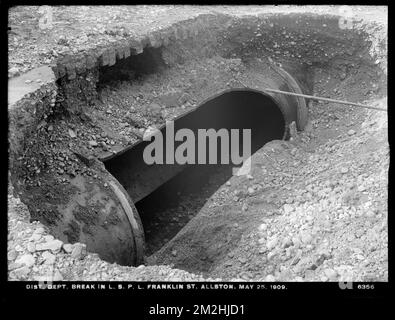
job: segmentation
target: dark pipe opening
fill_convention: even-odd
[[[106,169],[113,174],[126,189],[134,201],[141,218],[146,235],[147,255],[151,254],[157,250],[175,235],[200,209],[211,195],[232,176],[233,164],[215,164],[172,165],[162,164],[146,165],[143,159],[144,148],[150,143],[144,141],[121,155],[105,162]],[[178,119],[174,123],[176,133],[178,129],[189,128],[194,132],[197,141],[197,129],[240,129],[240,155],[243,149],[241,133],[242,129],[251,129],[251,150],[252,154],[268,142],[275,139],[282,139],[284,135],[285,123],[283,116],[279,108],[271,98],[256,91],[230,91],[208,101],[195,110]],[[220,143],[217,143],[217,159],[220,159]],[[175,142],[175,150],[181,142]],[[165,127],[162,131],[165,140]]]
[[[143,79],[145,75],[157,73],[162,69],[165,68],[165,63],[162,57],[162,52],[161,48],[146,47],[141,54],[133,55],[127,58],[119,60],[112,66],[104,66],[99,69],[99,81],[97,87],[99,90],[107,86],[115,86],[119,84],[119,81],[138,81]]]

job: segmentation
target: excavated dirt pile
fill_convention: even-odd
[[[148,7],[123,8],[124,16],[120,15],[119,7],[90,9],[89,23],[64,27],[65,18],[79,19],[78,8],[56,9],[55,16],[59,21],[54,30],[30,46],[41,46],[45,62],[38,56],[25,54],[26,31],[23,27],[10,34],[10,87],[20,89],[10,92],[9,102],[10,126],[10,157],[8,261],[9,278],[13,280],[39,279],[70,280],[151,280],[340,281],[388,281],[387,196],[389,153],[387,134],[387,113],[332,103],[267,93],[265,87],[373,105],[387,108],[386,8],[355,8],[352,28],[340,28],[337,7],[275,8],[259,6],[253,16],[246,7]],[[139,160],[143,147],[142,136],[148,127],[161,127],[169,120],[190,127],[254,127],[252,170],[249,175],[233,176],[231,165],[201,165],[148,167]],[[52,79],[34,79],[36,66],[52,63]],[[11,24],[27,18],[24,9],[17,7],[10,11]],[[21,93],[31,83],[41,87],[23,98]],[[105,21],[104,30],[94,27],[94,18]],[[27,25],[34,24],[34,16],[29,15]],[[138,26],[128,21],[146,21]],[[19,56],[15,49],[23,47]],[[159,22],[152,18],[160,14]]]

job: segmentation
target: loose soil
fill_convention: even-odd
[[[204,53],[204,59],[196,60],[183,57],[189,62],[184,66],[175,60],[177,48],[166,48],[161,52],[172,68],[163,67],[161,60],[154,72],[143,70],[140,75],[124,76],[129,80],[107,83],[104,78],[98,97],[83,98],[90,103],[82,109],[76,104],[74,109],[64,108],[60,93],[53,107],[38,125],[37,130],[28,140],[18,166],[21,170],[13,181],[16,191],[10,184],[9,203],[8,267],[10,279],[34,280],[46,278],[61,280],[132,280],[198,281],[203,280],[286,281],[388,281],[388,257],[387,194],[389,155],[387,132],[387,114],[329,103],[309,102],[309,123],[305,131],[299,132],[288,141],[276,140],[268,143],[253,155],[253,170],[250,176],[228,178],[222,168],[189,169],[162,186],[149,197],[137,203],[137,208],[145,213],[142,217],[147,243],[147,266],[123,267],[100,260],[97,254],[83,252],[81,243],[68,244],[48,250],[37,250],[41,245],[55,240],[38,220],[47,226],[56,216],[52,207],[68,200],[55,198],[57,188],[74,190],[68,181],[77,173],[82,173],[90,179],[104,183],[101,176],[96,176],[87,156],[83,162],[72,150],[92,156],[121,149],[138,140],[138,130],[177,114],[173,107],[173,101],[180,101],[182,91],[189,93],[176,108],[186,111],[199,101],[199,93],[187,91],[191,83],[220,77],[222,73],[209,67],[220,64],[225,68],[239,68],[241,55],[248,62],[245,52],[264,53],[260,48],[224,46],[221,56]],[[317,95],[386,107],[386,48],[376,45],[386,38],[386,28],[371,28],[372,12],[361,9],[356,27],[371,35],[372,52],[365,52],[371,61],[364,56],[358,57],[341,45],[303,55],[303,60],[319,54],[331,56],[323,63],[314,62],[300,77],[303,89]],[[21,6],[10,11],[11,24],[21,26],[10,46],[10,65],[12,77],[44,63],[39,52],[48,53],[56,33],[47,34],[47,38],[27,37],[23,22],[28,14]],[[138,8],[131,15],[151,10],[150,25],[155,25],[159,16],[169,23],[178,17],[172,6]],[[67,27],[60,23],[56,28],[65,32],[70,48],[84,49],[77,36],[69,38],[76,30],[94,28],[95,20],[91,25],[71,24]],[[34,194],[49,190],[51,195],[44,209],[37,200],[29,202],[29,212],[17,197],[23,194]],[[71,6],[62,11],[60,7],[55,11],[58,21],[67,21],[60,14],[78,21],[87,14],[76,15]],[[148,108],[156,98],[167,104],[160,116]],[[207,10],[235,14],[233,7],[213,7]],[[92,36],[104,42],[114,35],[102,31]],[[298,57],[276,58],[291,72],[289,61]],[[38,54],[29,56],[17,48],[26,46]],[[386,13],[377,9],[377,20],[385,21]],[[303,42],[292,49],[298,54],[306,48]],[[91,17],[107,16],[101,7]],[[184,7],[185,15],[197,14],[194,9]],[[307,12],[318,13],[322,10],[308,7]],[[90,216],[89,212],[75,218],[80,220]],[[197,174],[206,177],[195,184]],[[184,53],[192,52],[186,43]],[[110,12],[116,16],[120,8]],[[91,92],[82,90],[86,97]],[[51,171],[51,179],[45,175]]]

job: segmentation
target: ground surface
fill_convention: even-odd
[[[41,11],[40,7],[36,6],[11,8],[9,12],[9,45],[8,49],[9,55],[9,73],[11,77],[25,72],[39,66],[52,64],[61,54],[84,52],[90,48],[110,43],[131,36],[141,36],[154,29],[163,28],[175,22],[195,17],[199,14],[210,13],[232,14],[240,16],[253,14],[310,12],[317,14],[321,13],[337,15],[344,14],[337,6],[203,6],[154,6],[147,6],[60,6],[52,7],[52,15],[53,27],[49,30],[39,29],[39,21],[44,15],[45,10]],[[352,9],[352,16],[356,23],[363,21],[385,23],[387,18],[386,9],[378,7],[367,7],[359,6]]]
[[[388,281],[387,193],[389,154],[387,138],[387,114],[330,104],[310,103],[310,123],[306,131],[294,137],[292,141],[273,141],[254,154],[252,175],[248,177],[233,177],[207,199],[203,191],[189,190],[170,208],[164,209],[158,217],[168,225],[168,230],[150,242],[152,252],[164,245],[160,250],[148,258],[148,266],[124,267],[101,261],[96,254],[86,253],[82,244],[65,244],[53,238],[44,226],[37,222],[30,223],[31,216],[26,207],[10,193],[9,202],[8,266],[10,279],[61,280],[166,280],[172,281],[218,279],[281,281]],[[219,11],[225,13],[249,14],[252,8],[214,7],[197,8],[191,7],[180,8],[143,6],[130,8],[127,12],[119,8],[108,9],[97,7],[90,16],[81,11],[78,16],[72,8],[57,7],[54,13],[55,30],[43,37],[34,36],[37,14],[16,8],[10,11],[10,23],[14,30],[10,35],[10,77],[41,65],[51,63],[59,51],[105,43],[130,32],[141,32],[197,13]],[[381,85],[370,70],[358,65],[359,70],[339,80],[338,74],[327,74],[324,69],[316,74],[315,94],[347,99],[386,107],[386,98],[376,90]],[[361,8],[355,11],[363,19],[385,21],[386,15],[382,11]],[[112,148],[111,138],[95,134],[86,139],[96,139]],[[75,132],[63,123],[57,123],[66,138],[70,139]],[[375,49],[384,67],[386,52],[381,48]],[[319,12],[325,8],[304,7],[307,12]],[[386,34],[381,31],[375,33],[375,39],[385,38]],[[71,162],[59,153],[60,161]],[[274,12],[291,8],[270,8]],[[113,31],[106,29],[108,25],[115,26]],[[154,219],[151,233],[155,234]],[[263,12],[269,8],[254,9]],[[76,131],[79,136],[87,133]]]

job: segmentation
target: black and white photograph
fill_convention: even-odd
[[[389,155],[387,97],[388,6],[384,5],[157,5],[11,5],[7,8],[8,74],[8,174],[7,235],[7,284],[25,283],[25,289],[51,286],[98,290],[117,282],[116,288],[135,290],[144,284],[146,289],[248,289],[286,289],[290,285],[312,283],[335,284],[339,291],[364,283],[362,289],[372,289],[381,283],[388,283],[388,213]],[[169,311],[156,306],[151,314],[165,314]],[[214,312],[203,307],[189,312]]]

